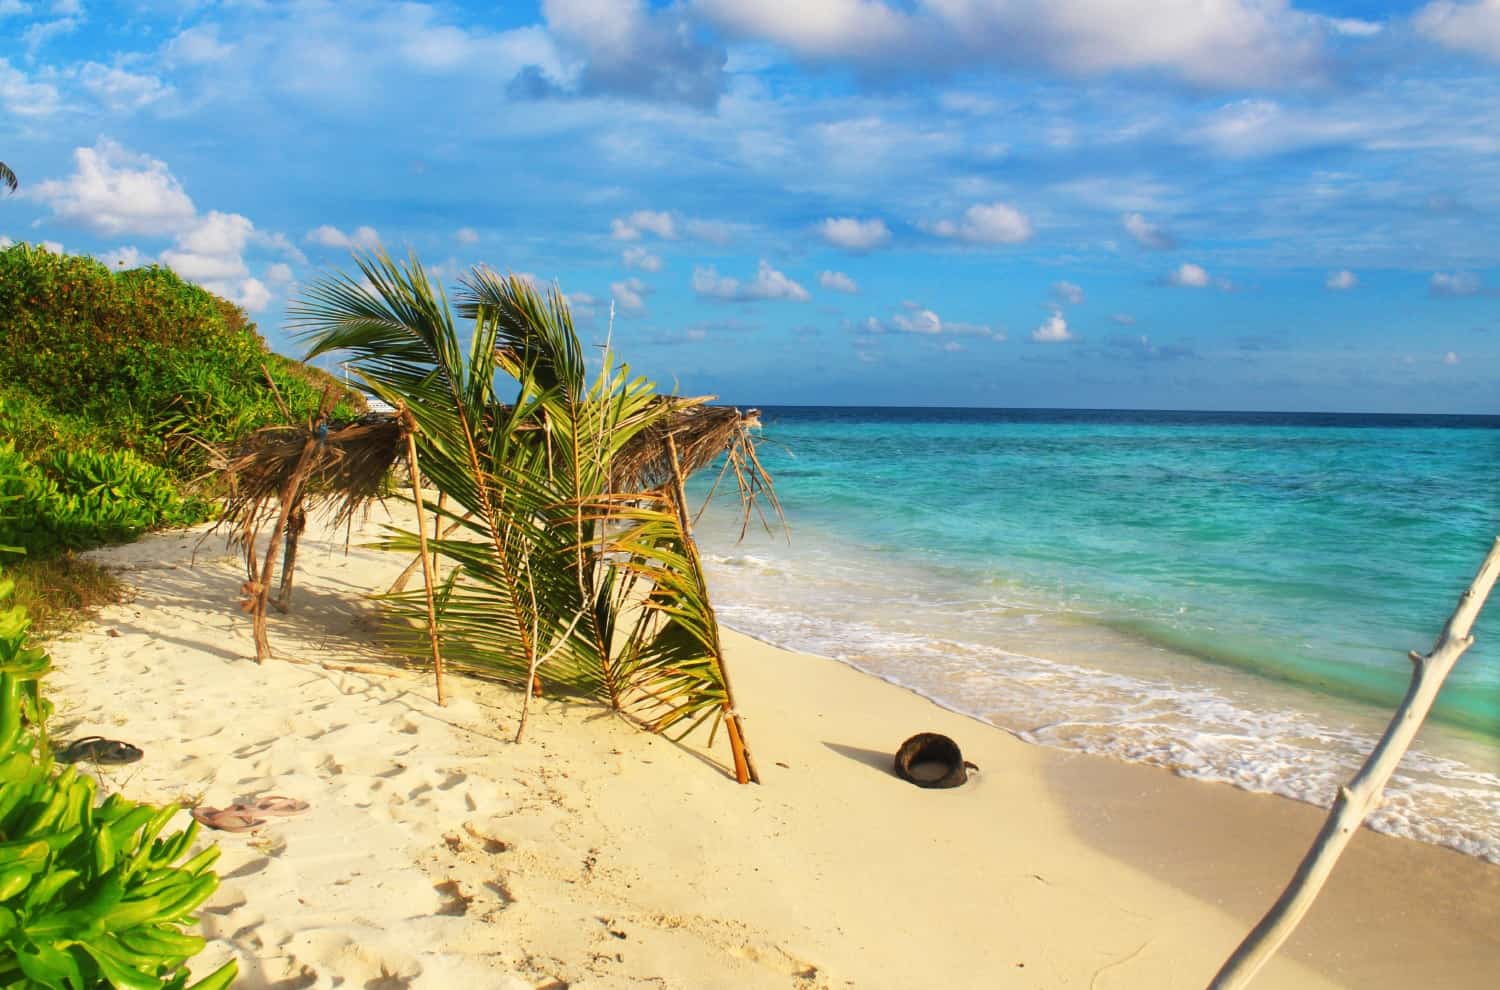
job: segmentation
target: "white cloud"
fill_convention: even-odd
[[[223,283],[249,274],[242,255],[253,230],[252,221],[241,215],[212,211],[178,236],[174,247],[163,252],[161,260],[185,279],[206,284]]]
[[[846,274],[841,272],[825,270],[819,274],[819,284],[822,288],[841,293],[852,294],[858,293],[859,287],[855,280]]]
[[[1348,37],[1366,38],[1375,36],[1381,33],[1385,27],[1381,23],[1352,18],[1342,18],[1319,16],[1318,20],[1330,30],[1337,34]]]
[[[35,83],[22,71],[11,66],[6,59],[0,57],[0,106],[18,116],[48,116],[60,108],[60,101],[57,89],[49,83]]]
[[[471,245],[478,243],[480,239],[478,231],[470,227],[461,227],[455,233],[455,238],[460,244]]]
[[[63,245],[59,242],[51,240],[44,240],[38,243],[43,250],[56,255],[62,255],[66,253]]]
[[[566,293],[565,299],[572,315],[578,319],[592,319],[596,313],[600,301],[592,294],[585,292]]]
[[[1054,311],[1045,322],[1032,332],[1031,339],[1036,342],[1051,343],[1067,342],[1074,339],[1066,320],[1060,311]]]
[[[576,54],[573,89],[582,93],[618,94],[708,107],[716,102],[725,83],[723,50],[716,44],[704,41],[679,4],[656,10],[647,0],[543,0],[541,7],[551,34]],[[542,82],[537,89],[549,88]]]
[[[832,245],[853,251],[867,251],[889,244],[892,235],[881,218],[865,220],[848,217],[826,219],[818,225],[817,230],[822,239]]]
[[[1478,295],[1482,290],[1482,283],[1478,276],[1470,272],[1459,271],[1451,273],[1436,273],[1432,275],[1429,284],[1429,291],[1436,296],[1461,297]]]
[[[1122,222],[1127,233],[1141,246],[1153,250],[1168,250],[1176,246],[1175,239],[1159,225],[1148,220],[1142,213],[1134,212],[1123,215]]]
[[[133,153],[109,139],[102,139],[92,148],[78,148],[74,150],[75,171],[68,179],[43,181],[36,186],[32,195],[48,204],[57,218],[101,234],[171,234],[180,231],[196,214],[195,206],[163,162]]]
[[[688,237],[717,244],[727,244],[733,237],[734,229],[731,225],[722,221],[695,219],[687,219],[683,226]]]
[[[1027,217],[1017,209],[1001,201],[989,204],[977,204],[968,208],[959,221],[942,220],[932,225],[930,229],[937,236],[979,244],[1012,244],[1024,242],[1033,236],[1033,228]]]
[[[1443,364],[1452,366],[1460,364],[1460,360],[1456,352],[1450,351],[1443,356],[1442,361]]]
[[[1052,287],[1053,298],[1060,303],[1074,305],[1081,304],[1086,296],[1081,286],[1067,281],[1057,281]]]
[[[650,233],[664,239],[677,239],[676,222],[670,213],[646,210],[639,210],[624,218],[615,218],[611,224],[611,237],[620,240],[637,240],[642,236],[642,232]]]
[[[626,267],[649,272],[657,272],[661,270],[663,263],[661,258],[641,246],[628,246],[622,253],[622,261]]]
[[[911,309],[906,313],[897,312],[892,318],[892,324],[899,330],[906,333],[929,335],[936,335],[943,332],[943,323],[938,314],[932,309]]]
[[[195,26],[184,30],[172,38],[165,47],[165,53],[168,64],[210,64],[224,60],[233,52],[234,46],[219,41],[217,25],[208,24]]]
[[[698,296],[734,301],[784,300],[804,302],[810,298],[808,292],[802,286],[771,266],[767,261],[761,260],[754,278],[747,283],[728,276],[721,276],[713,266],[695,269],[692,279],[692,288]]]
[[[1414,23],[1418,32],[1430,39],[1448,48],[1479,55],[1500,62],[1500,0],[1476,0],[1467,3],[1438,0],[1423,7],[1415,16]]]
[[[34,57],[40,49],[55,38],[75,31],[79,25],[79,19],[72,17],[63,17],[54,20],[33,22],[22,34],[22,40],[27,47],[29,55]]]
[[[1041,62],[1071,74],[1094,75],[1118,71],[1157,71],[1211,86],[1280,85],[1318,75],[1324,23],[1281,0],[929,0],[908,13],[909,5],[880,0],[695,0],[694,7],[723,29],[738,36],[773,42],[810,58],[949,68],[964,64],[1027,68]]]
[[[285,285],[291,283],[294,279],[294,275],[290,265],[281,262],[271,264],[266,272],[266,279],[273,285]]]
[[[0,18],[22,15],[30,13],[31,7],[20,0],[0,0]]]
[[[649,286],[636,276],[623,281],[611,283],[611,296],[620,313],[625,316],[637,316],[644,313],[646,306],[645,297],[651,290]]]
[[[381,239],[377,231],[372,227],[367,225],[359,227],[347,234],[338,228],[328,225],[322,225],[308,232],[304,239],[309,242],[327,247],[351,249],[359,248],[366,249],[375,249],[381,245]]]
[[[112,270],[127,270],[141,267],[148,263],[150,259],[142,252],[134,246],[123,246],[103,253],[97,257]]]
[[[79,74],[80,83],[111,110],[117,112],[133,111],[163,98],[173,90],[156,76],[133,73],[91,61],[85,64]]]
[[[16,242],[9,237],[4,235],[0,235],[0,249],[5,249],[13,246]]]
[[[1182,263],[1167,276],[1167,282],[1171,285],[1181,287],[1202,288],[1210,285],[1211,279],[1207,271],[1199,265],[1192,263]]]
[[[229,298],[247,311],[253,313],[264,310],[272,300],[273,294],[262,282],[254,278],[248,278],[240,282],[237,290]]]
[[[1340,270],[1329,274],[1325,282],[1325,288],[1334,291],[1345,291],[1350,290],[1357,286],[1359,279],[1351,270]]]

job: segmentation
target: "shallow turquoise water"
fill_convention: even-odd
[[[1318,801],[1356,757],[1408,684],[1407,649],[1427,650],[1500,528],[1500,417],[1422,418],[964,410],[802,409],[766,410],[763,453],[786,511],[791,537],[757,534],[738,545],[732,512],[716,504],[703,527],[720,607],[731,624],[783,644],[844,659],[1040,741],[1089,749]],[[1474,646],[1443,689],[1425,751],[1411,760],[1420,790],[1462,780],[1478,813],[1425,836],[1490,856],[1500,849],[1500,608],[1498,601],[1479,618]],[[1388,830],[1423,835],[1420,808]],[[1292,781],[1315,766],[1316,787]],[[1446,827],[1485,841],[1451,840]]]

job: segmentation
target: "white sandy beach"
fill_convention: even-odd
[[[222,847],[221,886],[202,915],[210,946],[195,970],[238,957],[243,988],[787,988],[1200,988],[1281,887],[1323,817],[1318,809],[1145,768],[1035,747],[832,661],[782,651],[737,635],[728,639],[738,700],[764,784],[740,788],[725,772],[726,747],[707,753],[650,736],[596,707],[543,701],[524,745],[512,744],[520,696],[495,685],[451,676],[447,708],[436,706],[430,674],[399,668],[374,645],[373,608],[361,596],[385,587],[406,561],[356,547],[313,522],[302,545],[293,612],[269,619],[276,660],[255,665],[248,618],[236,608],[243,567],[215,536],[197,547],[196,534],[167,534],[91,555],[121,570],[138,595],[52,646],[58,739],[97,733],[141,745],[142,762],[100,771],[107,783],[141,799],[219,805],[272,793],[310,801],[311,810],[241,834],[204,834]],[[1500,955],[1500,868],[1447,850],[1362,831],[1304,926],[1257,982],[1258,987],[1490,987]],[[906,736],[925,729],[951,734],[983,770],[969,787],[924,792],[889,773],[890,755]]]

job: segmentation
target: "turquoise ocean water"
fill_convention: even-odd
[[[1179,773],[1324,804],[1360,763],[1408,684],[1407,650],[1427,650],[1500,529],[1500,418],[1013,410],[775,408],[765,410],[763,456],[785,508],[788,531],[752,531],[738,544],[739,521],[730,504],[716,499],[699,526],[718,609],[728,625],[776,644],[840,659],[1035,742],[1167,767]],[[1444,689],[1435,713],[1371,821],[1380,830],[1436,842],[1500,863],[1500,600],[1479,617],[1477,638]]]

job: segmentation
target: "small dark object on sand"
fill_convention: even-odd
[[[98,764],[126,764],[135,762],[141,759],[143,754],[139,748],[129,743],[108,739],[98,736],[89,736],[73,741],[57,755],[59,760],[66,763],[87,762]]]
[[[979,770],[975,764],[965,761],[957,744],[949,737],[935,733],[920,733],[905,740],[894,758],[894,772],[904,780],[925,788],[948,788],[960,786],[967,781],[967,770]]]

